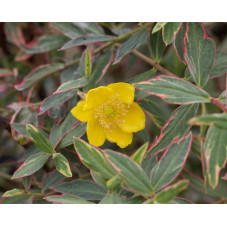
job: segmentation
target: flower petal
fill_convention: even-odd
[[[103,145],[106,139],[105,133],[103,127],[101,127],[97,119],[93,119],[89,121],[88,120],[87,127],[87,135],[89,143],[93,145],[98,147]]]
[[[111,130],[107,131],[106,130],[106,134],[107,140],[113,143],[114,142],[116,142],[119,147],[124,148],[130,144],[132,143],[133,133],[130,133],[124,132],[118,127],[116,128],[115,128],[110,131]]]
[[[87,122],[91,117],[92,115],[92,111],[88,111],[84,110],[85,101],[80,101],[76,104],[78,105],[74,107],[71,111],[72,115],[79,120],[83,122]]]
[[[109,98],[114,94],[114,91],[108,87],[100,86],[100,87],[89,90],[86,96],[86,103],[84,108],[87,109],[89,109],[97,107],[103,104]]]
[[[107,87],[112,89],[116,92],[114,93],[118,93],[122,102],[125,103],[130,104],[134,101],[134,97],[135,87],[130,84],[121,82],[117,83],[109,84]]]
[[[136,132],[141,130],[145,128],[145,115],[142,109],[141,108],[137,103],[133,102],[130,106],[126,115],[121,118],[123,121],[123,122],[120,127],[124,132]]]

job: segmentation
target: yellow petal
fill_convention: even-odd
[[[105,132],[107,133],[106,134],[107,140],[113,143],[114,142],[116,142],[119,147],[124,148],[130,144],[132,143],[133,133],[131,133],[123,132],[118,126],[117,128],[113,128],[110,132],[110,130]]]
[[[89,121],[88,120],[87,127],[87,135],[89,143],[93,145],[98,147],[103,145],[105,141],[106,138],[104,130],[100,125],[97,119],[96,120],[95,118]]]
[[[79,120],[83,122],[87,122],[91,117],[92,115],[92,111],[90,111],[84,110],[85,101],[80,101],[76,104],[78,105],[74,107],[71,111],[72,115]]]
[[[135,87],[129,84],[121,82],[117,83],[110,84],[106,87],[113,89],[115,93],[118,93],[122,102],[125,103],[130,104],[134,101],[134,97]]]
[[[125,116],[122,117],[123,122],[120,127],[123,131],[128,132],[136,132],[141,130],[145,128],[145,115],[143,111],[139,105],[137,103],[133,102],[128,110],[128,111]]]
[[[106,100],[110,98],[114,93],[114,91],[112,89],[102,86],[99,87],[94,89],[89,90],[86,96],[86,103],[84,109],[89,109],[97,107],[101,105],[106,102]]]

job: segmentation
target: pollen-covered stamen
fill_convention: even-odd
[[[100,125],[106,130],[110,130],[110,131],[118,126],[122,126],[120,125],[125,121],[121,118],[126,115],[130,106],[129,104],[122,103],[120,99],[118,94],[116,94],[109,99],[103,104],[96,108],[95,109],[95,115],[94,113],[95,118],[98,118]]]

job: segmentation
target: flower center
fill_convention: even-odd
[[[109,99],[103,104],[95,108],[95,112],[94,116],[98,119],[100,124],[104,129],[105,130],[110,130],[110,131],[114,128],[121,126],[122,123],[124,123],[124,119],[123,118],[126,114],[127,113],[130,106],[131,105],[122,103],[119,97],[119,94],[116,94]]]

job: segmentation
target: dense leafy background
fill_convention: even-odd
[[[226,203],[227,199],[226,165],[227,153],[226,99],[227,31],[226,23],[160,23],[0,23],[0,197],[0,203],[158,203]],[[84,97],[89,89],[119,81],[131,83],[136,87],[135,99],[146,112],[146,128],[134,135],[132,144],[123,150],[107,141],[100,150],[88,145],[86,135],[86,123],[81,123],[70,114],[70,109],[75,106],[80,99]]]

